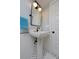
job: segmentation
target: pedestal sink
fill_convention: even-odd
[[[33,31],[28,32],[30,33],[30,35],[36,38],[37,38],[37,59],[42,59],[43,57],[43,40],[44,38],[49,36],[49,32],[45,31],[37,31],[39,32]]]
[[[40,39],[38,38],[43,38],[48,36],[49,34],[49,32],[47,31],[37,31],[39,32],[35,31],[30,31],[30,35],[34,37]]]

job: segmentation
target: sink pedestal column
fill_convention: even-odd
[[[42,59],[43,57],[43,40],[41,39],[37,39],[37,59]]]

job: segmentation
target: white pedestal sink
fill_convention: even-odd
[[[37,31],[39,32],[33,31],[28,32],[30,33],[30,35],[36,38],[37,38],[37,59],[42,59],[43,57],[43,51],[42,53],[43,49],[43,40],[46,36],[47,38],[49,34],[49,32],[45,31]]]
[[[45,31],[37,31],[39,32],[34,31],[30,31],[30,35],[36,38],[43,38],[49,35],[49,32]]]

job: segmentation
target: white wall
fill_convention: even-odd
[[[31,0],[20,0],[20,16],[22,16],[27,17],[25,16],[29,17],[30,12],[31,8]]]
[[[33,37],[32,39],[30,35],[29,34],[29,33],[25,33],[27,34],[20,34],[20,59],[32,59],[33,47]],[[31,6],[31,0],[20,0],[20,16],[27,17],[29,22],[29,26],[30,24],[29,16],[30,12],[31,8],[30,10]]]
[[[42,25],[42,29],[45,30],[50,30],[55,31],[55,34],[50,33],[50,39],[45,39],[44,42],[44,51],[48,51],[53,54],[57,56],[59,55],[59,1],[52,1],[43,11],[42,16],[43,14],[43,17],[42,22],[43,20]],[[48,28],[44,28],[47,26],[49,25],[49,27]]]
[[[20,59],[32,59],[33,49],[33,38],[27,33],[25,34],[20,34]]]

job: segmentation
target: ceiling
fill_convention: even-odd
[[[57,0],[36,0],[40,5],[42,8],[46,7],[51,1],[55,2]],[[34,0],[30,0],[30,2],[36,1]]]
[[[50,1],[54,1],[52,0],[35,0],[44,8]]]

